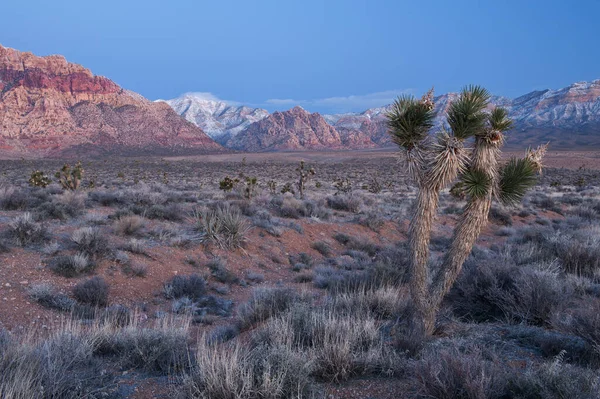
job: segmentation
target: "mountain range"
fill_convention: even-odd
[[[64,57],[57,55],[42,57],[0,46],[0,153],[3,157],[20,156],[55,156],[89,154],[163,154],[222,151],[222,147],[205,134],[200,128],[182,118],[168,104],[149,101],[140,95],[126,90],[105,77],[95,76],[87,69],[79,65],[68,62]]]
[[[227,113],[220,114],[207,112],[202,99],[194,99],[194,95],[187,95],[181,98],[168,101],[175,109],[189,120],[211,133],[207,126],[220,125],[219,135],[228,139],[220,141],[227,147],[238,150],[255,151],[378,148],[392,145],[387,129],[385,115],[391,109],[391,105],[369,109],[363,112],[325,115],[311,114],[299,107],[286,111],[269,114],[265,109],[244,107],[232,107],[217,101],[211,101],[210,109],[228,109]],[[492,96],[491,104],[505,107],[514,121],[514,128],[508,136],[507,146],[524,146],[550,141],[554,149],[600,148],[600,79],[589,82],[578,82],[562,89],[534,91],[514,99]],[[434,98],[437,115],[436,128],[442,128],[446,110],[457,93],[447,93]],[[184,98],[188,105],[183,113],[176,104],[181,104]]]
[[[270,113],[264,109],[220,101],[202,94],[189,93],[175,99],[151,101],[138,94],[122,88],[108,78],[93,75],[87,68],[69,62],[60,55],[42,57],[0,46],[0,157],[129,154],[194,154],[229,150],[252,151],[338,150],[386,147],[392,145],[386,126],[386,114],[391,105],[369,109],[363,112],[326,115],[311,113],[298,106],[286,111]],[[580,82],[561,89],[535,91],[516,98],[494,97],[490,103],[507,108],[515,124],[508,137],[508,146],[526,146],[551,141],[553,149],[600,149],[600,79],[590,82]],[[449,92],[434,99],[438,116],[435,128],[442,128],[445,111],[458,94]]]

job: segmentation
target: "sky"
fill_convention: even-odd
[[[29,0],[25,2],[7,1],[0,8],[0,44],[40,55],[58,54],[151,99],[170,99],[187,92],[201,92],[206,97],[282,111],[299,104],[309,111],[325,113],[354,112],[387,104],[403,92],[419,95],[434,86],[438,94],[456,90],[470,83],[483,85],[496,95],[515,97],[537,89],[564,87],[574,82],[600,78],[600,0],[503,0],[499,1],[449,0],[409,1],[395,0],[212,0],[160,0]]]

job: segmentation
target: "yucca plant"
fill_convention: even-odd
[[[84,172],[83,166],[79,160],[76,165],[72,168],[70,165],[66,164],[62,167],[60,171],[56,172],[55,175],[62,187],[66,190],[76,190],[79,188]]]
[[[415,307],[414,321],[424,334],[433,334],[437,312],[444,297],[452,286],[483,227],[487,221],[492,200],[496,198],[506,204],[512,205],[518,203],[529,188],[535,184],[537,172],[541,170],[541,161],[548,145],[542,146],[535,150],[529,150],[524,159],[512,159],[505,166],[500,166],[500,150],[504,142],[504,135],[513,125],[504,108],[495,108],[488,112],[490,94],[483,87],[469,86],[462,90],[458,98],[449,105],[445,124],[434,137],[428,133],[434,125],[435,114],[432,89],[419,100],[409,95],[398,98],[387,115],[389,131],[393,140],[401,149],[407,170],[416,183],[418,189],[415,210],[409,226],[409,240],[411,273],[410,286],[411,296]],[[454,231],[451,247],[434,274],[429,269],[429,247],[432,225],[438,205],[440,191],[457,180],[462,194],[467,200],[462,217]],[[467,140],[472,141],[472,148],[466,148]]]

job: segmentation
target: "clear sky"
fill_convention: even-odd
[[[29,0],[3,2],[0,8],[0,44],[41,55],[58,54],[151,99],[172,98],[186,92],[203,92],[221,99],[273,109],[286,109],[298,103],[310,111],[329,112],[358,111],[385,103],[403,90],[419,94],[434,85],[438,93],[457,90],[467,83],[483,84],[495,94],[514,97],[536,89],[563,87],[577,81],[600,79],[600,0],[506,0],[494,1],[448,0],[411,1],[395,0],[212,0]]]

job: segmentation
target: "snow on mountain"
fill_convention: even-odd
[[[239,106],[232,104],[207,96],[202,93],[188,93],[177,98],[164,101],[168,104],[179,114],[187,120],[203,129],[207,134],[218,142],[223,143],[235,136],[251,124],[261,120],[269,115],[268,111],[258,108],[253,108],[245,106]]]

